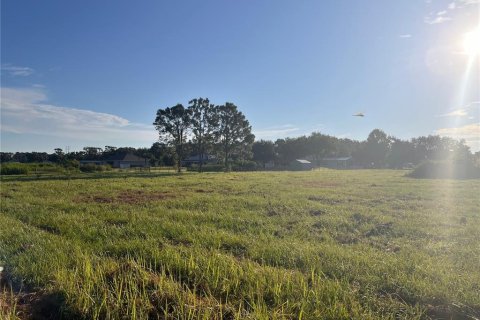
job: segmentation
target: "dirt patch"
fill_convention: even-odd
[[[141,190],[126,190],[121,192],[116,196],[92,195],[83,195],[76,199],[76,202],[99,203],[110,203],[133,204],[137,204],[164,200],[173,198],[177,197],[173,194],[162,192],[149,192]]]
[[[46,232],[53,234],[57,234],[57,235],[61,233],[59,228],[55,226],[44,224],[43,224],[36,227]]]
[[[80,316],[69,310],[65,303],[65,298],[61,293],[51,292],[41,289],[35,289],[33,290],[11,282],[5,271],[0,272],[0,319],[3,315],[7,318],[14,315],[14,319],[45,320],[50,320],[76,318]]]
[[[320,216],[328,213],[327,212],[327,211],[320,209],[316,210],[312,210],[310,211],[310,215],[315,216]]]
[[[196,190],[195,191],[195,192],[200,193],[211,193],[215,192],[212,190],[198,189]]]
[[[454,319],[463,320],[480,319],[480,311],[478,308],[476,309],[460,304],[453,303],[449,305],[439,305],[435,306],[431,305],[428,305],[427,310],[427,315],[432,319]]]
[[[0,197],[3,198],[8,199],[12,199],[13,197],[12,195],[6,192],[0,192]]]

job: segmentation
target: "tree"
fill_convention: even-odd
[[[275,157],[275,147],[273,142],[271,141],[261,140],[253,143],[252,148],[253,156],[253,160],[259,162],[261,162],[264,168],[267,162],[274,161]]]
[[[408,141],[404,141],[391,136],[390,140],[392,141],[390,151],[387,156],[386,161],[389,167],[394,168],[401,168],[407,164],[414,162],[414,148],[412,143]]]
[[[155,121],[153,124],[159,133],[159,140],[173,147],[175,152],[176,162],[178,172],[181,172],[181,160],[185,155],[184,148],[187,138],[187,134],[191,126],[191,110],[185,108],[182,104],[178,104],[170,108],[158,109]]]
[[[101,156],[102,152],[102,148],[96,147],[84,147],[83,149],[85,152],[85,158],[88,160],[96,160]]]
[[[0,152],[0,162],[2,163],[11,161],[13,158],[14,154],[9,152]]]
[[[373,164],[376,168],[385,166],[386,157],[390,149],[391,142],[389,138],[384,131],[378,129],[374,129],[369,135],[365,145],[365,149],[368,161]]]
[[[158,164],[161,165],[173,166],[175,163],[174,158],[172,154],[172,147],[169,146],[164,143],[156,142],[154,143],[153,143],[150,149],[150,153],[151,153],[154,160],[153,166]]]
[[[276,148],[278,155],[278,162],[283,165],[289,165],[293,160],[302,158],[309,155],[310,151],[308,147],[308,139],[305,135],[300,137],[292,138],[278,139],[275,143]]]
[[[48,160],[55,163],[59,163],[64,162],[65,158],[65,155],[62,149],[60,148],[55,148],[54,151],[54,153],[49,155]]]
[[[189,103],[189,108],[191,111],[191,119],[193,138],[193,144],[199,156],[199,170],[201,173],[202,170],[204,155],[210,151],[214,140],[214,134],[218,127],[218,109],[212,104],[210,104],[209,99],[197,98],[199,99],[192,99]]]
[[[254,140],[254,136],[251,132],[251,127],[242,112],[238,111],[237,107],[232,103],[227,102],[225,105],[218,106],[218,130],[214,133],[220,145],[221,151],[224,158],[224,163],[226,170],[228,167],[230,158],[235,154],[241,156],[249,151]]]
[[[309,155],[313,156],[317,166],[319,165],[321,160],[335,150],[334,142],[332,137],[322,134],[318,132],[313,132],[307,139],[307,144],[309,151]]]

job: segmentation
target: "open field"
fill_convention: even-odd
[[[98,178],[44,179],[25,181],[15,178],[3,179],[1,186],[0,242],[0,265],[5,268],[0,303],[3,307],[0,316],[13,318],[15,313],[24,318],[31,312],[44,319],[61,313],[68,319],[334,319],[480,319],[480,180],[417,180],[404,177],[405,171],[377,170],[337,171],[327,169],[307,172],[217,173],[156,173],[134,176],[106,175]]]

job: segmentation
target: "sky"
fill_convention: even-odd
[[[437,134],[465,140],[474,152],[480,150],[480,55],[471,53],[464,46],[466,34],[480,27],[480,0],[388,0],[351,1],[343,0],[319,1],[254,0],[128,1],[110,0],[102,1],[2,0],[1,5],[1,152],[40,151],[53,152],[54,148],[80,150],[86,146],[115,146],[150,147],[158,138],[152,124],[157,110],[200,97],[207,97],[215,104],[234,102],[250,122],[257,140],[300,136],[315,131],[343,138],[363,140],[377,127],[403,140],[422,135]],[[466,43],[478,47],[480,38]],[[364,118],[351,116],[358,112],[366,114]]]

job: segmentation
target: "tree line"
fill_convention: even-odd
[[[296,159],[306,159],[320,166],[323,158],[352,157],[352,162],[356,167],[373,168],[400,168],[406,165],[416,165],[424,161],[460,160],[480,164],[480,152],[473,154],[463,140],[459,141],[451,138],[432,135],[403,140],[387,134],[379,129],[374,129],[364,141],[336,137],[316,132],[299,137],[279,139],[275,141],[265,140],[255,141],[249,122],[235,104],[228,102],[222,105],[215,105],[207,98],[197,98],[189,101],[187,108],[180,104],[158,110],[153,124],[159,135],[159,140],[149,148],[116,147],[110,146],[100,147],[84,147],[82,151],[65,152],[60,148],[56,148],[53,153],[33,152],[0,153],[0,162],[19,162],[28,163],[49,161],[67,166],[76,166],[80,160],[104,160],[119,152],[129,152],[148,160],[151,166],[175,166],[180,170],[182,160],[192,155],[199,157],[198,170],[202,170],[205,157],[214,155],[218,162],[227,170],[231,164],[248,165],[248,169],[263,168],[270,164],[279,169],[286,168]]]
[[[459,141],[448,137],[443,137],[436,135],[422,136],[408,140],[404,140],[388,135],[380,129],[374,129],[365,141],[360,141],[348,139],[343,139],[332,136],[314,132],[308,136],[303,136],[292,138],[278,139],[274,141],[263,140],[257,141],[253,144],[253,159],[265,166],[266,163],[273,163],[277,166],[286,166],[296,159],[307,159],[320,166],[323,158],[351,157],[355,166],[367,168],[401,168],[407,165],[416,165],[427,160],[438,161],[451,160],[479,162],[480,152],[473,154],[463,140]]]

